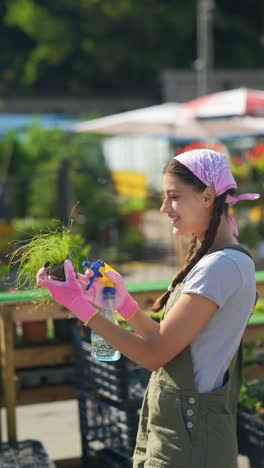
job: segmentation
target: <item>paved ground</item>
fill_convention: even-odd
[[[78,408],[77,400],[70,400],[68,401],[40,404],[21,406],[17,407],[17,435],[19,440],[28,439],[36,439],[41,441],[46,448],[49,455],[53,460],[76,458],[81,457],[81,443],[79,433]],[[7,438],[5,429],[3,432],[3,439]],[[4,413],[1,418],[4,419]]]

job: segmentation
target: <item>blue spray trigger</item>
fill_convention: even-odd
[[[86,260],[82,262],[82,266],[84,266],[88,268],[89,268],[93,265],[92,262],[86,261]]]
[[[82,266],[86,266],[85,267],[90,269],[92,266],[93,265],[92,262],[86,261],[86,260],[82,262]],[[85,289],[88,290],[92,285],[94,281],[95,277],[94,276],[90,278],[87,285]]]
[[[94,262],[84,261],[83,260],[82,265],[85,266],[93,271],[94,275],[90,278],[88,283],[86,289],[87,290],[91,287],[97,277],[101,277],[104,275],[100,272],[100,268],[104,267],[105,265],[104,261],[100,259]]]

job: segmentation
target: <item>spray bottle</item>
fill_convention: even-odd
[[[86,290],[87,290],[91,287],[95,279],[99,277],[103,279],[105,285],[103,289],[103,295],[105,306],[102,313],[110,320],[115,321],[115,311],[113,305],[113,301],[115,294],[115,288],[113,283],[109,280],[105,274],[105,270],[109,270],[116,271],[101,259],[94,262],[85,261],[81,264],[86,267],[93,271],[94,276],[90,278]],[[91,332],[92,356],[95,360],[104,361],[115,361],[120,359],[121,355],[119,351],[114,348],[109,344],[100,336],[92,330]]]

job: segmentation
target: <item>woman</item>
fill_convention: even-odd
[[[224,155],[205,149],[183,153],[170,160],[164,172],[163,188],[164,200],[160,210],[170,218],[175,235],[193,235],[185,266],[173,279],[167,291],[154,304],[153,311],[164,309],[163,321],[159,324],[146,315],[126,290],[122,277],[113,271],[106,273],[116,286],[115,307],[134,330],[134,334],[110,322],[99,313],[102,303],[102,285],[96,280],[88,299],[74,273],[70,261],[65,262],[66,282],[62,283],[46,277],[44,268],[39,271],[37,281],[39,285],[47,287],[55,301],[63,305],[127,357],[144,367],[153,371],[145,395],[141,411],[136,445],[133,458],[133,467],[200,468],[235,468],[237,455],[236,426],[236,409],[241,382],[242,356],[241,340],[249,317],[254,306],[256,291],[254,263],[249,255],[237,242],[237,226],[229,211],[229,206],[243,199],[257,199],[259,194],[246,194],[235,197],[236,184]]]

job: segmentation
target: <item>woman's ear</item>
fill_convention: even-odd
[[[206,188],[203,193],[203,198],[205,207],[209,207],[212,206],[215,200],[216,196],[214,189],[211,187],[206,187]]]

